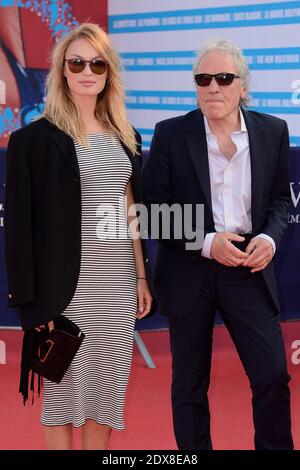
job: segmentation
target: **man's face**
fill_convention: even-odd
[[[246,87],[241,85],[241,79],[235,78],[231,84],[227,86],[219,86],[214,78],[208,86],[197,86],[198,103],[201,110],[208,120],[222,120],[226,118],[237,111],[240,99],[246,97]],[[201,61],[196,70],[196,74],[200,73],[215,74],[225,72],[239,75],[239,70],[231,54],[217,51],[213,51],[206,54]]]

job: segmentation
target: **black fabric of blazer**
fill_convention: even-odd
[[[194,207],[198,204],[204,204],[204,234],[215,231],[212,206],[208,156],[206,136],[203,115],[199,109],[185,115],[161,121],[156,125],[149,156],[146,163],[143,174],[144,202],[149,207],[153,204],[178,204],[183,208],[185,203]],[[277,250],[288,223],[288,209],[290,198],[289,171],[289,136],[286,122],[273,116],[242,109],[248,133],[251,165],[251,211],[253,236],[263,232],[273,238]],[[159,242],[154,275],[154,284],[158,301],[158,308],[160,313],[176,317],[183,317],[188,315],[196,304],[201,278],[203,258],[200,251],[186,251],[184,238],[178,239],[173,238]],[[275,306],[279,311],[279,302],[273,264],[272,261],[262,272]]]
[[[79,168],[74,144],[71,138],[46,119],[42,118],[12,133],[7,147],[7,170],[5,200],[5,250],[8,285],[8,307],[19,307],[22,329],[27,330],[50,321],[62,313],[72,299],[78,281],[81,258],[81,189]],[[124,147],[132,165],[132,185],[135,202],[142,202],[142,191],[140,177],[140,157],[134,155]],[[144,241],[142,241],[145,266],[150,289],[149,265]],[[137,134],[140,154],[141,142],[139,134]]]

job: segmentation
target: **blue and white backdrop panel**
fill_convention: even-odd
[[[291,136],[291,145],[300,145],[300,47],[299,38],[300,16],[300,1],[252,0],[213,0],[175,0],[171,1],[151,0],[110,0],[109,5],[109,32],[122,58],[125,71],[124,78],[127,91],[127,104],[131,120],[144,136],[144,149],[149,147],[155,123],[160,120],[187,112],[196,107],[196,97],[192,74],[192,67],[201,44],[208,37],[226,37],[238,43],[243,49],[249,63],[251,74],[251,108],[260,111],[280,116],[288,122]]]

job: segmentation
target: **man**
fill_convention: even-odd
[[[160,122],[156,126],[148,160],[144,172],[144,198],[147,205],[165,203],[170,206],[177,202],[183,209],[185,204],[204,204],[204,242],[201,250],[187,250],[185,238],[176,239],[172,224],[170,240],[160,240],[158,249],[155,280],[160,312],[170,317],[170,337],[173,373],[172,384],[172,404],[175,435],[179,449],[211,449],[209,405],[207,395],[210,377],[212,339],[215,310],[219,310],[233,340],[249,379],[253,395],[253,413],[256,449],[293,449],[293,444],[290,427],[290,394],[288,384],[289,379],[279,318],[279,305],[272,259],[277,250],[287,224],[287,213],[290,196],[289,181],[289,143],[287,126],[284,121],[268,115],[247,111],[244,106],[247,99],[248,83],[248,67],[240,48],[226,39],[206,42],[196,64],[195,71],[199,109],[182,116]]]

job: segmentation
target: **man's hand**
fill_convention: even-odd
[[[249,258],[249,254],[242,251],[237,248],[231,244],[231,240],[239,242],[243,242],[245,238],[231,232],[218,232],[214,237],[211,248],[211,255],[213,259],[226,266],[234,266],[232,267],[241,266]]]
[[[251,271],[253,273],[260,271],[266,268],[266,267],[272,259],[274,254],[272,244],[267,240],[258,236],[251,239],[247,247],[245,252],[249,254],[248,258],[243,264],[243,266],[253,268]]]

